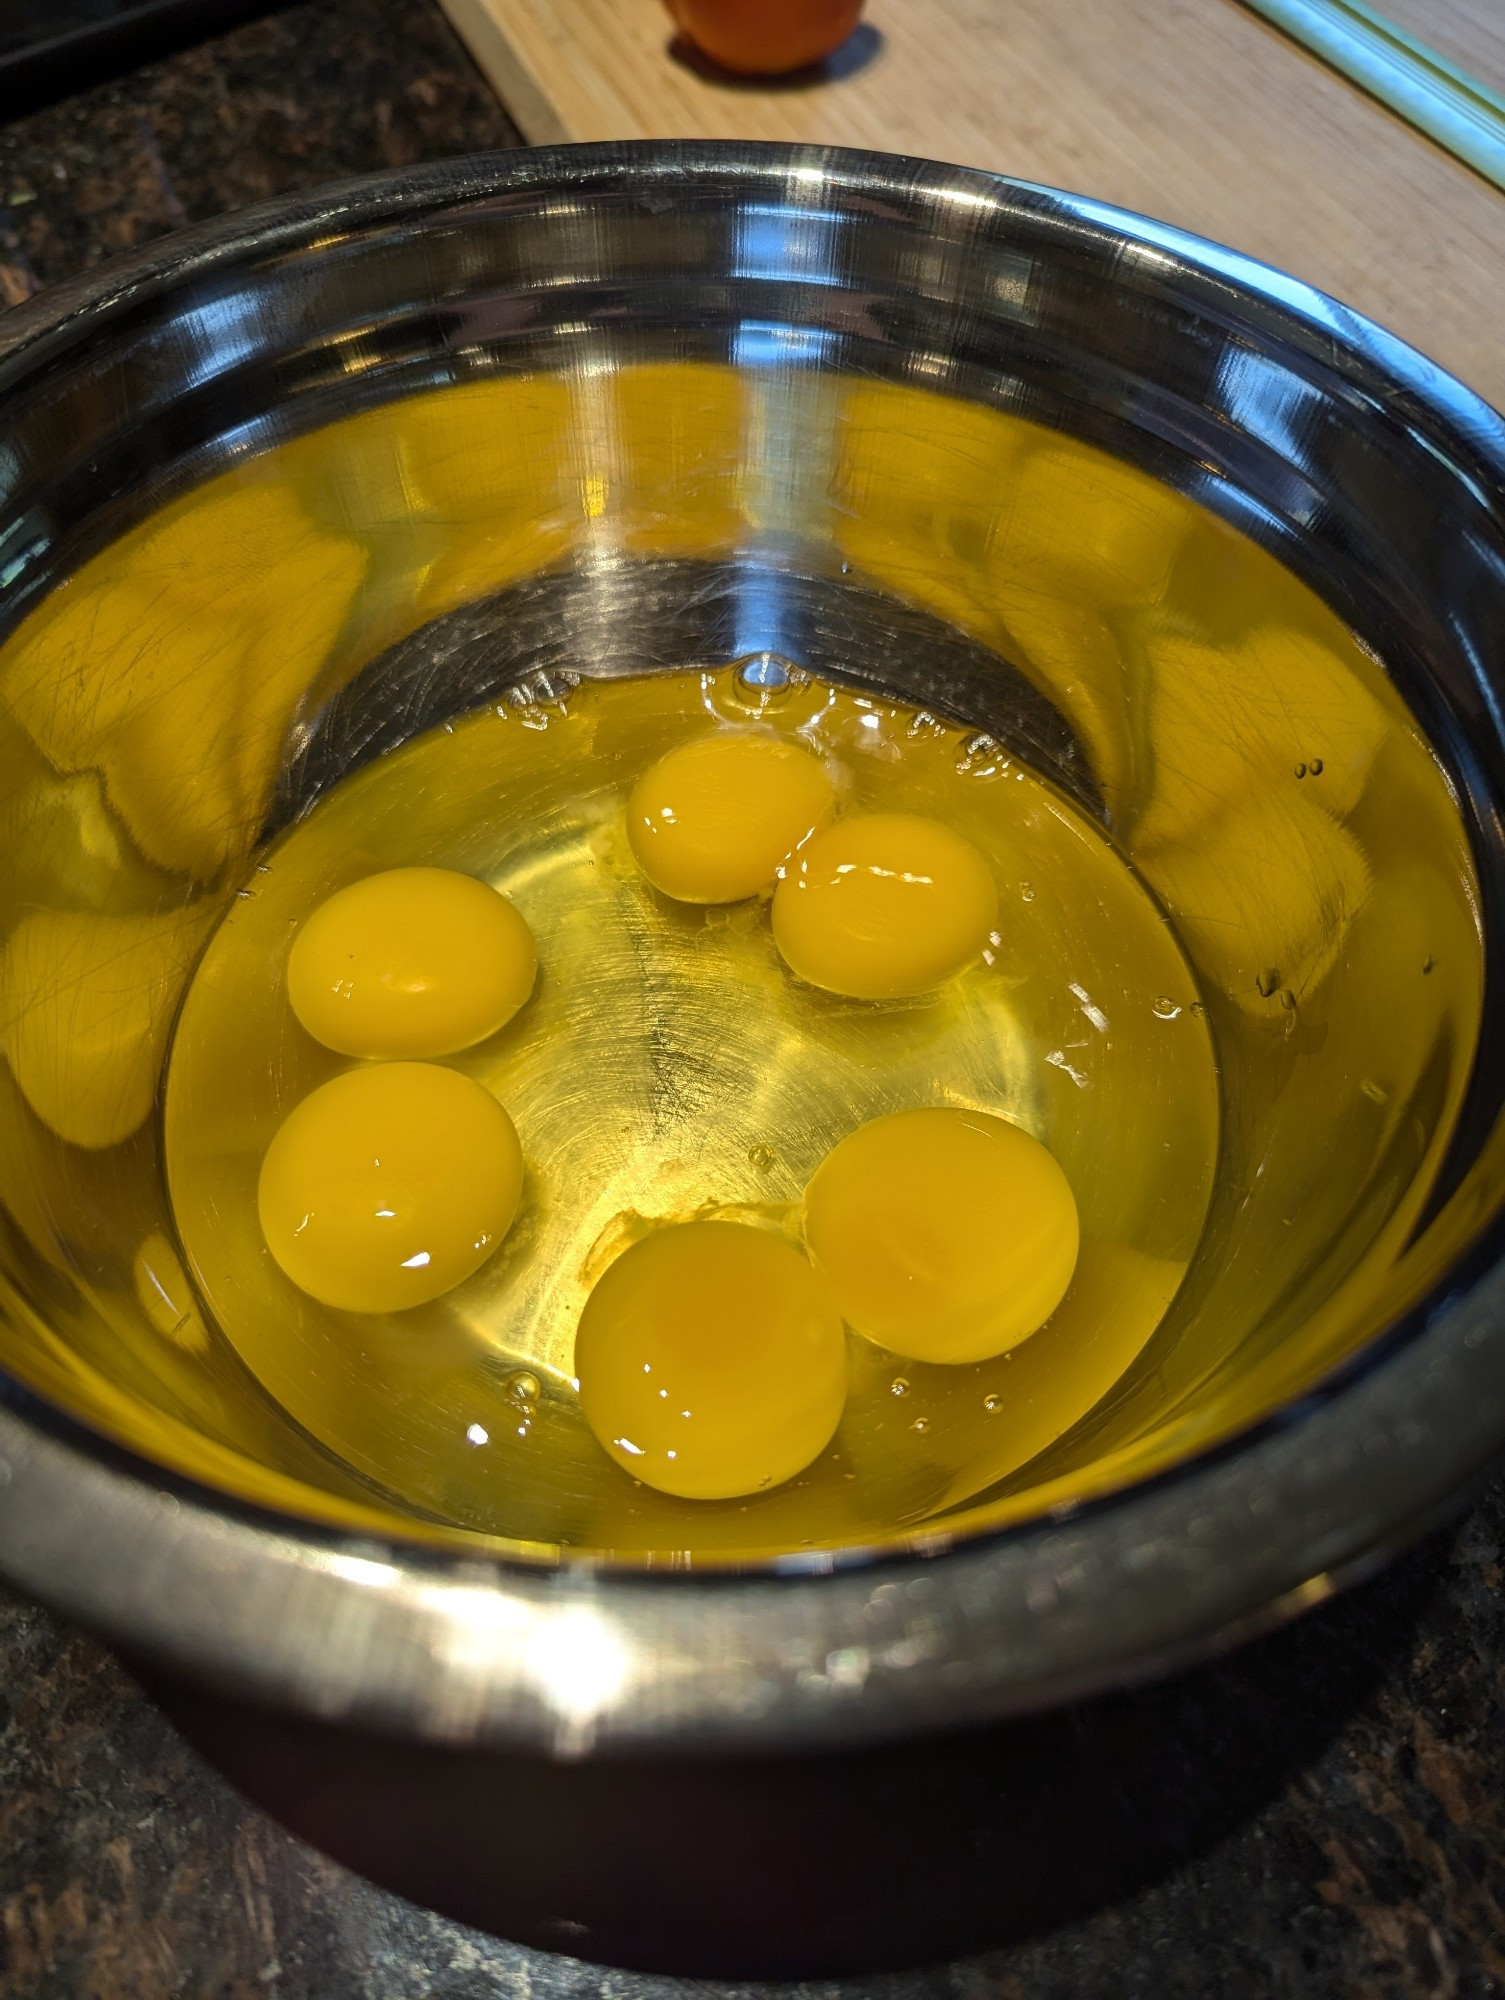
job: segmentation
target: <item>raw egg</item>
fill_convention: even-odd
[[[440,1065],[404,1062],[349,1070],[314,1090],[289,1113],[271,1142],[259,1173],[258,1206],[262,1230],[274,1260],[296,1285],[327,1306],[362,1313],[394,1312],[432,1300],[474,1273],[503,1239],[517,1211],[524,1163],[512,1120],[495,1098],[474,1080]]]
[[[635,785],[627,807],[628,836],[635,858],[650,882],[673,900],[698,904],[718,904],[749,898],[772,885],[783,862],[830,818],[834,805],[834,787],[819,760],[803,747],[762,731],[729,729],[681,743],[658,759]]]
[[[1078,1213],[1072,1190],[1054,1155],[1023,1129],[997,1116],[970,1110],[925,1107],[881,1117],[858,1128],[832,1150],[807,1186],[804,1215],[806,1245],[850,1325],[884,1347],[917,1361],[973,1363],[1004,1352],[1033,1334],[1058,1307],[1072,1279],[1079,1247]]]
[[[839,1314],[825,1282],[787,1239],[749,1224],[697,1221],[665,1228],[635,1244],[611,1265],[590,1295],[578,1326],[574,1361],[583,1413],[597,1440],[622,1467],[649,1486],[684,1498],[714,1499],[754,1493],[780,1484],[806,1467],[828,1444],[841,1417],[846,1391],[845,1338]]]
[[[528,925],[510,901],[482,881],[444,867],[405,867],[370,875],[329,896],[301,926],[290,952],[287,977],[289,1001],[298,1020],[320,1043],[347,1055],[384,1058],[433,1057],[469,1048],[501,1028],[528,999],[536,976],[536,953]]]
[[[984,949],[997,918],[997,892],[987,863],[970,841],[938,821],[917,814],[885,813],[851,817],[816,835],[802,849],[777,887],[772,906],[773,936],[784,961],[799,978],[826,991],[863,999],[894,999],[929,992],[966,967]]]

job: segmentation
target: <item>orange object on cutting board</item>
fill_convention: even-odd
[[[666,0],[668,10],[685,37],[700,51],[725,69],[744,74],[781,75],[814,64],[831,54],[850,37],[861,15],[863,0]]]

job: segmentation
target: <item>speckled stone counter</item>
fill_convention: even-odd
[[[320,0],[287,10],[0,129],[0,299],[13,304],[46,284],[172,229],[305,186],[443,156],[517,144],[518,136],[436,7],[413,0]]]
[[[1064,1725],[1113,1756],[1142,1743],[1162,1764],[1137,1868],[1093,1867],[1094,1825],[1083,1823],[1080,1889],[1042,1910],[1039,1934],[1007,1941],[987,1936],[986,1869],[974,1874],[962,1956],[929,1968],[780,1988],[732,1986],[604,1970],[473,1932],[376,1888],[297,1840],[218,1777],[101,1647],[34,1608],[0,1599],[0,1996],[7,2000],[261,2000],[718,2000],[779,1992],[829,2000],[1466,2000],[1505,1993],[1505,1482],[1463,1519],[1356,1593],[1281,1634],[1174,1685],[1076,1712]],[[7,301],[188,220],[341,175],[515,141],[515,132],[429,0],[314,0],[0,130],[0,300]],[[973,1779],[953,1799],[962,1837],[985,1859],[1009,1803],[990,1794],[988,1743],[972,1740]],[[937,1816],[953,1803],[943,1780],[929,1794]],[[948,1914],[939,1889],[934,1932],[944,1939]]]

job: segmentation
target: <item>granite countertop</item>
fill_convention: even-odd
[[[1174,1688],[1078,1712],[1081,1730],[1128,1740],[1173,1712],[1147,1850],[1163,1855],[1043,1933],[928,1970],[758,1989],[610,1971],[498,1941],[380,1891],[295,1838],[211,1770],[103,1648],[38,1609],[0,1599],[0,1995],[5,2000],[201,2000],[488,2000],[732,2000],[780,1992],[816,2000],[1328,2000],[1471,2000],[1505,1992],[1505,1623],[1501,1616],[1505,1481],[1463,1519],[1349,1597]],[[431,0],[311,0],[0,129],[0,303],[16,303],[47,283],[188,221],[324,179],[518,140]],[[988,1803],[973,1783],[966,1811],[1007,1812],[1007,1800]]]

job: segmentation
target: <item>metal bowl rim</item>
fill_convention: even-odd
[[[122,1644],[237,1693],[440,1741],[522,1743],[549,1750],[747,1750],[856,1741],[1034,1708],[1168,1670],[1262,1628],[1372,1566],[1439,1517],[1505,1443],[1505,1227],[1497,1216],[1430,1296],[1298,1400],[1162,1474],[1059,1514],[924,1547],[793,1559],[770,1570],[655,1573],[567,1557],[556,1565],[339,1529],[235,1498],[153,1462],[0,1374],[0,1561],[13,1581]],[[483,154],[352,180],[191,227],[42,293],[0,323],[0,384],[119,313],[247,257],[266,258],[344,222],[362,229],[490,196],[617,178],[634,187],[736,171],[758,186],[817,169],[845,188],[918,203],[956,198],[1114,240],[1122,255],[1167,258],[1237,311],[1253,301],[1286,327],[1317,338],[1331,362],[1382,386],[1462,448],[1455,470],[1505,494],[1505,420],[1409,345],[1323,293],[1254,259],[1127,210],[1011,178],[877,153],[771,144],[642,142]],[[630,1668],[621,1689],[561,1699],[548,1683],[549,1645],[482,1651],[459,1669],[433,1641],[464,1630],[478,1590],[520,1606],[535,1633],[606,1632]],[[893,1669],[845,1667],[882,1591],[949,1597],[939,1628],[932,1608],[884,1627]],[[298,1600],[324,1624],[360,1626],[361,1654],[341,1659],[264,1621]],[[1284,1478],[1288,1514],[1307,1512],[1250,1564],[1250,1520]],[[704,1641],[730,1632],[768,1637],[739,1679]],[[1354,1506],[1352,1444],[1385,1466],[1368,1516]],[[1114,1608],[1143,1607],[1158,1582],[1159,1610],[1104,1645]],[[1100,1598],[1087,1642],[1072,1579],[1091,1575]],[[230,1612],[228,1594],[255,1581],[254,1620]],[[179,1580],[170,1605],[143,1589],[166,1572]],[[1192,1538],[1214,1562],[1186,1563],[1188,1526],[1213,1528]],[[680,1669],[653,1671],[655,1647]]]

